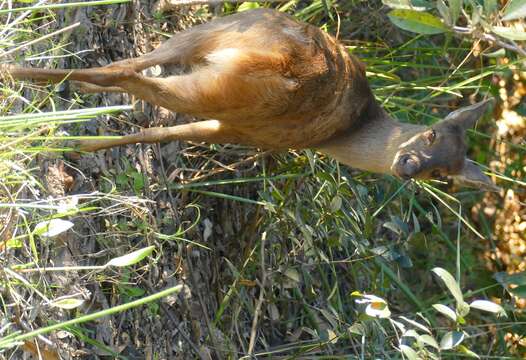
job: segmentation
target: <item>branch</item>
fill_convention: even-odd
[[[473,28],[468,28],[464,27],[454,26],[453,29],[454,32],[461,35],[469,35],[483,41],[491,42],[501,47],[509,50],[519,54],[526,57],[526,51],[521,47],[515,43],[511,44],[506,42],[499,39],[495,36],[491,34],[484,33],[484,32],[480,33]]]

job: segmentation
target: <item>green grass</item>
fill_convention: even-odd
[[[67,140],[82,139],[91,123],[102,120],[119,131],[130,131],[131,111],[129,106],[100,106],[101,96],[61,98],[60,86],[46,87],[2,81],[0,103],[0,212],[2,223],[0,312],[5,320],[0,325],[1,356],[16,358],[28,349],[19,345],[39,335],[38,345],[57,351],[65,348],[110,354],[125,359],[134,355],[118,349],[129,347],[143,355],[149,350],[162,359],[182,354],[194,359],[207,352],[219,358],[274,358],[343,359],[401,358],[401,323],[422,335],[427,332],[410,321],[418,321],[438,343],[450,331],[466,331],[465,349],[442,350],[440,359],[466,357],[467,348],[485,358],[514,358],[503,339],[506,332],[524,333],[526,320],[488,270],[480,254],[494,242],[492,219],[470,217],[471,208],[484,196],[478,191],[451,191],[442,183],[401,182],[396,178],[355,171],[311,151],[259,155],[254,150],[236,146],[183,144],[160,155],[158,146],[132,146],[102,155],[86,155],[78,162],[61,158]],[[298,17],[339,35],[365,63],[374,93],[392,115],[403,121],[430,124],[444,117],[461,96],[498,94],[492,75],[509,76],[509,68],[492,58],[469,57],[473,41],[446,36],[416,36],[393,27],[378,2],[290,1],[279,6]],[[42,6],[32,13],[0,11],[4,21],[0,29],[0,50],[7,52],[26,44],[27,50],[10,52],[9,59],[35,58],[38,66],[50,66],[65,59],[77,68],[86,65],[66,49],[73,45],[72,35],[59,32],[43,39],[41,34],[54,32],[58,5]],[[453,323],[431,307],[438,303],[456,307],[451,291],[430,271],[437,266],[448,270],[456,279],[466,301],[501,298],[507,319],[473,309],[463,319]],[[487,165],[493,157],[488,138],[496,128],[487,116],[470,135],[472,157]],[[51,195],[47,169],[59,167],[60,161],[79,185],[72,194]],[[389,319],[371,319],[357,301],[356,291],[385,298],[392,314]],[[139,262],[121,267],[106,267],[107,262],[151,245],[157,250]],[[54,218],[72,222],[73,228],[55,237],[44,237],[35,227]],[[144,25],[154,34],[169,33],[180,15],[156,16]],[[499,175],[499,185],[516,189],[525,183],[507,173]],[[107,6],[90,9],[92,20],[106,17]],[[437,357],[438,351],[429,345],[419,356]],[[513,144],[519,160],[524,158],[524,144]],[[227,4],[224,12],[236,12],[236,5]],[[64,329],[66,337],[56,338],[57,329]],[[404,343],[418,349],[406,335]],[[207,8],[195,17],[206,18]],[[78,5],[70,3],[66,14]],[[510,61],[520,66],[513,53]]]

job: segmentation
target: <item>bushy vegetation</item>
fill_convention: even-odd
[[[495,109],[470,132],[470,157],[480,163],[503,190],[495,195],[438,182],[407,181],[353,170],[311,151],[272,154],[242,147],[196,144],[136,145],[73,158],[64,155],[69,140],[95,135],[125,134],[151,122],[188,120],[138,103],[126,96],[78,94],[65,83],[54,86],[13,81],[3,74],[1,87],[0,156],[1,291],[0,356],[19,358],[26,354],[42,359],[97,357],[165,359],[210,358],[423,359],[471,357],[509,359],[525,356],[526,265],[519,252],[526,252],[524,205],[524,145],[526,78],[524,41],[526,8],[523,1],[432,1],[418,0],[352,1],[292,1],[267,4],[249,3],[186,7],[155,7],[147,1],[130,3],[109,0],[67,4],[23,3],[27,8],[9,8],[10,2],[1,3],[0,61],[43,67],[93,67],[147,51],[171,33],[210,19],[214,13],[244,11],[261,6],[274,6],[334,34],[364,61],[376,97],[394,117],[407,122],[432,124],[457,107],[487,97],[497,97]],[[515,246],[501,245],[512,232]]]

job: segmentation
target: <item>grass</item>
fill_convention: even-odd
[[[394,178],[355,171],[311,151],[268,154],[237,146],[181,144],[174,147],[135,146],[70,161],[61,157],[67,141],[91,134],[95,117],[121,132],[128,131],[133,111],[127,106],[101,106],[102,97],[62,97],[61,86],[50,88],[2,81],[0,140],[2,255],[0,346],[5,357],[17,358],[24,352],[36,356],[87,351],[122,358],[145,357],[172,358],[178,354],[186,358],[290,358],[331,359],[412,358],[405,346],[420,351],[420,357],[460,358],[472,351],[484,358],[520,358],[520,346],[511,353],[505,333],[524,334],[525,319],[511,298],[495,280],[480,254],[496,245],[492,220],[482,215],[470,216],[471,209],[481,203],[481,192],[452,190],[439,183],[401,182]],[[473,42],[438,36],[415,36],[395,29],[377,2],[311,2],[303,5],[291,0],[280,7],[349,41],[349,50],[365,61],[375,94],[390,112],[402,121],[430,124],[458,105],[458,96],[499,93],[492,77],[509,75],[509,65],[490,58],[470,57]],[[40,67],[67,60],[75,67],[85,66],[70,34],[55,32],[61,24],[56,7],[40,4],[35,12],[1,10],[0,49],[16,60],[32,57]],[[432,275],[432,268],[443,267],[456,277],[466,302],[481,298],[499,301],[509,318],[474,310],[452,322],[432,307],[437,302],[461,310],[448,285]],[[472,156],[486,165],[494,157],[487,138],[496,128],[487,116],[471,134]],[[461,347],[439,351],[430,346],[419,348],[416,340],[427,334],[439,343],[448,332],[468,333]],[[392,315],[389,319],[369,318],[357,292],[385,298]],[[181,17],[194,21],[192,12],[167,17],[160,14],[145,21],[155,34],[170,32]],[[115,268],[104,265],[152,245],[156,250],[148,256]],[[498,183],[506,188],[519,189],[525,182],[504,171]],[[81,4],[102,6],[88,11],[93,19],[105,18],[111,1]],[[508,167],[519,167],[524,158],[524,144],[513,144],[514,162]],[[54,237],[45,237],[39,227],[60,232],[68,222],[74,226]],[[418,336],[402,336],[404,328],[417,330]],[[227,4],[224,12],[236,12],[236,6]],[[194,17],[207,19],[207,8]]]

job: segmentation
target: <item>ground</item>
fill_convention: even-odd
[[[42,203],[84,209],[68,218],[75,226],[54,238],[30,238],[14,251],[5,251],[2,267],[20,265],[18,279],[8,272],[1,292],[6,317],[0,328],[13,319],[20,330],[27,331],[127,303],[180,284],[181,291],[154,302],[45,335],[3,353],[14,359],[40,355],[45,359],[117,358],[140,359],[219,359],[246,356],[289,358],[364,358],[400,356],[388,344],[398,344],[396,335],[362,318],[351,293],[356,290],[388,297],[390,310],[425,323],[416,312],[424,312],[434,330],[452,326],[446,320],[429,314],[431,303],[447,300],[447,295],[429,273],[435,265],[453,269],[457,241],[462,244],[462,283],[465,294],[476,293],[504,304],[525,304],[496,287],[491,277],[496,271],[525,271],[524,187],[502,182],[506,189],[500,194],[485,194],[442,187],[461,199],[467,219],[487,240],[480,240],[465,226],[457,235],[460,219],[416,184],[345,168],[311,151],[276,154],[245,147],[184,143],[133,145],[76,157],[62,156],[62,152],[42,152],[30,160],[36,180],[14,193],[12,183],[2,184],[6,198],[38,200]],[[228,7],[175,7],[161,13],[152,0],[137,0],[130,4],[60,10],[53,21],[41,20],[39,32],[50,32],[79,21],[82,25],[59,39],[71,56],[35,63],[39,67],[55,62],[61,67],[100,66],[150,51],[170,34],[209,19]],[[328,24],[352,49],[365,57],[373,77],[381,78],[373,86],[380,99],[403,96],[404,86],[380,82],[399,75],[407,86],[415,78],[435,75],[431,67],[404,69],[395,75],[384,69],[408,57],[389,53],[389,48],[405,41],[404,34],[390,25],[380,2],[355,2],[338,6],[341,19],[325,20],[322,4],[315,8],[299,2],[297,14],[306,20]],[[524,152],[514,150],[513,144],[524,147],[524,71],[491,80],[501,99],[495,111],[496,127],[487,118],[480,126],[492,141],[473,141],[472,152],[479,161],[508,176],[524,181]],[[53,128],[54,134],[107,135],[131,133],[136,127],[190,122],[189,117],[136,101],[132,109],[101,116],[89,121],[39,129],[41,135]],[[496,319],[477,318],[472,327],[472,347],[495,356],[509,355],[503,339],[506,335],[514,355],[523,352],[521,313],[506,305],[516,322],[501,326]],[[26,98],[37,97],[44,110],[133,104],[129,95],[112,94],[79,96],[74,89],[62,84],[49,102],[48,94],[27,86]],[[114,258],[153,245],[156,251],[146,260],[129,267],[90,269],[83,266],[103,265]],[[16,237],[27,213],[12,209],[2,214],[4,239]],[[50,306],[49,300],[65,296],[85,301],[74,309]],[[455,99],[428,106],[436,113],[458,104]],[[9,113],[16,114],[27,105],[18,100],[10,102]],[[66,267],[66,271],[36,271],[34,266]],[[49,49],[49,43],[36,44],[31,54]],[[404,120],[415,120],[402,109]],[[410,96],[404,104],[414,110]],[[381,62],[393,55],[392,63]],[[31,219],[28,228],[39,221]]]

